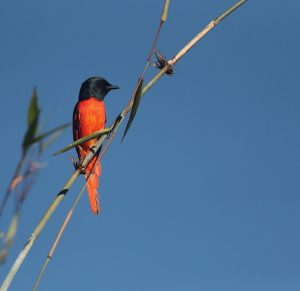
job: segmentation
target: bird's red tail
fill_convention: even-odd
[[[93,159],[90,163],[86,170],[86,174],[85,175],[87,182],[87,189],[90,203],[91,211],[95,214],[99,214],[101,209],[98,197],[98,191],[97,191],[99,183],[99,178],[101,171],[101,167],[99,159],[98,161],[97,159],[96,164],[94,164],[95,160]]]

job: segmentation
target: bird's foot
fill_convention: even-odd
[[[72,158],[72,162],[74,166],[75,169],[80,171],[80,175],[81,174],[85,175],[86,174],[85,170],[82,165],[82,161],[78,160],[74,158]]]

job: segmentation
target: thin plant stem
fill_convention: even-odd
[[[51,248],[43,265],[41,269],[37,279],[33,288],[33,291],[37,290],[37,288],[45,270],[48,264],[52,258],[54,252],[56,248],[58,243],[62,236],[64,231],[70,220],[74,210],[80,199],[86,188],[86,183],[85,183],[82,188],[77,197],[74,203],[67,214],[67,215],[62,225],[54,242]]]
[[[25,152],[23,152],[21,157],[16,167],[15,172],[10,182],[4,197],[1,203],[0,210],[0,218],[2,214],[5,207],[10,194],[12,191],[17,185],[17,184],[14,186],[15,181],[20,174],[22,167],[26,159],[26,155],[27,156]]]
[[[53,201],[38,224],[23,248],[20,252],[18,256],[2,284],[0,291],[6,291],[9,287],[16,274],[23,262],[38,236],[58,206],[61,202],[72,185],[80,174],[80,170],[76,169],[72,175]],[[248,0],[242,0],[230,8],[224,13],[211,22],[198,34],[181,50],[170,60],[168,61],[168,65],[159,71],[155,77],[143,88],[142,95],[143,95],[165,74],[169,67],[174,65],[176,63],[198,42],[222,20],[247,1]],[[108,134],[104,134],[98,141],[93,150],[88,153],[85,158],[81,165],[83,169],[85,168],[90,161],[100,148],[104,142]],[[117,119],[115,130],[117,130],[132,106],[132,103],[128,110],[127,106],[122,112]]]
[[[73,212],[82,196],[86,188],[87,182],[88,181],[86,181],[78,195],[74,203],[70,209],[62,225],[54,242],[41,269],[37,279],[33,288],[33,291],[36,291],[40,281],[46,269],[48,264],[52,258],[54,252],[60,239],[61,239],[63,233],[72,216]],[[104,148],[101,152],[96,162],[95,161],[95,165],[99,159],[99,162],[103,157],[108,148],[110,143],[111,143],[112,139],[109,139]],[[116,134],[116,131],[113,131],[112,134]],[[90,176],[90,174],[87,179],[88,180]]]
[[[75,170],[73,174],[53,201],[36,227],[18,256],[10,270],[3,283],[0,289],[2,291],[6,291],[9,287],[14,277],[27,255],[34,243],[37,238],[49,219],[52,215],[68,191],[71,186],[80,174],[80,170]]]
[[[134,90],[131,98],[130,99],[128,104],[121,113],[122,117],[125,117],[127,114],[131,109],[133,105],[136,94],[139,87],[144,78],[146,72],[150,64],[151,59],[154,51],[163,25],[166,20],[170,0],[166,0],[164,6],[160,20],[159,26],[156,33],[153,43],[144,68],[143,71],[138,80],[138,82]],[[111,140],[114,136],[114,133],[110,138]],[[119,127],[117,123],[116,125],[117,129]]]
[[[67,215],[58,234],[48,255],[45,262],[42,267],[34,286],[32,291],[35,291],[48,264],[57,245],[57,244],[61,237],[72,215],[73,211],[81,197],[86,187],[87,180],[83,187],[73,205]],[[166,0],[165,3],[162,14],[159,26],[147,60],[146,64],[140,77],[131,99],[127,107],[129,110],[127,111],[128,113],[133,104],[133,100],[137,90],[150,64],[151,59],[154,51],[163,25],[166,20],[169,3],[170,0]],[[106,130],[102,130],[101,133],[105,134],[113,130],[110,135],[105,147],[97,160],[101,160],[107,150],[119,127],[120,123],[114,123]],[[55,155],[69,149],[74,146],[74,143],[69,145],[62,150],[59,151],[54,154]],[[87,138],[85,137],[75,141],[80,144],[87,140]],[[88,140],[93,138],[88,136]]]
[[[55,240],[49,252],[43,265],[33,288],[33,291],[35,291],[36,290],[41,279],[49,262],[52,258],[54,252],[58,243],[61,238],[64,231],[66,227],[69,222],[74,210],[83,194],[85,189],[86,189],[86,183],[85,183],[78,195],[74,203],[68,213],[63,223]],[[97,160],[97,161],[102,159],[112,140],[113,139],[109,139],[104,148],[101,152]],[[114,130],[112,134],[116,134]],[[89,179],[90,175],[88,178]]]

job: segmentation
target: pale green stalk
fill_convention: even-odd
[[[58,194],[49,207],[35,229],[25,245],[21,251],[18,256],[2,284],[0,291],[6,291],[9,287],[16,274],[35,241],[44,227],[47,222],[54,212],[72,185],[80,174],[80,170],[76,169],[62,189]],[[236,9],[248,0],[242,0],[233,6],[220,16],[211,22],[198,34],[181,50],[170,60],[168,62],[169,65],[164,68],[143,88],[142,95],[143,95],[165,74],[169,67],[174,65],[176,63],[201,39],[222,20]],[[82,163],[82,167],[85,168],[90,161],[100,148],[107,136],[105,133],[98,141],[93,150],[89,152]],[[126,115],[129,111],[124,109],[120,115],[121,117],[116,123],[115,132],[119,127],[123,121]]]
[[[33,291],[37,290],[38,285],[47,266],[49,262],[52,258],[54,251],[66,227],[72,215],[74,210],[80,199],[86,188],[86,184],[85,183],[73,204],[66,217],[52,246],[42,267],[37,279],[33,288]]]

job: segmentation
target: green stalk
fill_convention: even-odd
[[[9,287],[14,277],[27,255],[34,243],[37,238],[49,219],[52,215],[68,191],[71,186],[80,174],[80,170],[75,170],[73,174],[53,201],[36,227],[15,261],[4,281],[0,289],[2,291],[7,290]]]
[[[80,170],[75,170],[73,174],[53,201],[28,240],[18,256],[2,284],[0,291],[6,291],[9,287],[16,274],[35,241],[44,227],[47,222],[54,212],[72,185],[80,174]],[[242,0],[230,8],[223,14],[217,18],[216,17],[217,22],[213,21],[211,22],[198,34],[181,50],[170,60],[168,62],[169,65],[162,69],[143,89],[142,96],[165,74],[169,67],[174,65],[176,63],[201,39],[213,28],[222,20],[226,17],[236,9],[248,0]],[[108,134],[104,134],[106,135],[101,136],[93,150],[88,153],[81,165],[84,169],[86,166],[97,152],[105,140]],[[117,119],[114,130],[116,132],[120,125],[123,121],[126,115],[130,111],[125,108],[120,115],[121,118]]]
[[[216,26],[219,22],[220,22],[230,14],[237,9],[247,1],[248,0],[241,0],[226,11],[221,15],[214,20]]]
[[[54,251],[66,227],[72,215],[74,210],[80,199],[86,188],[86,184],[85,183],[73,204],[66,217],[52,246],[42,267],[37,279],[33,288],[33,291],[36,291],[39,283],[48,264],[52,258]]]

